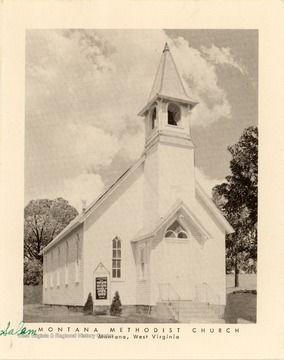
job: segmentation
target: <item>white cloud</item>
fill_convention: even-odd
[[[192,123],[196,126],[206,126],[223,118],[230,119],[231,109],[225,90],[219,86],[216,64],[224,64],[238,68],[228,48],[219,49],[214,46],[210,49],[202,48],[202,51],[191,48],[186,40],[182,37],[172,40],[161,30],[74,30],[70,31],[58,30],[28,30],[27,35],[26,67],[26,156],[27,192],[35,197],[45,197],[36,193],[37,184],[42,192],[48,182],[58,184],[67,199],[72,199],[71,183],[86,182],[81,174],[91,173],[86,178],[96,177],[100,167],[111,166],[113,159],[123,162],[137,159],[143,150],[144,140],[144,120],[137,116],[138,111],[146,104],[159,63],[164,43],[168,42],[189,94],[199,102],[192,115]],[[63,184],[69,190],[64,192]]]
[[[235,61],[232,54],[231,53],[231,49],[228,47],[224,48],[224,47],[220,48],[216,47],[213,43],[210,49],[203,46],[201,48],[202,53],[206,55],[206,59],[210,62],[217,65],[229,65],[235,68],[240,71],[243,75],[246,73],[245,69],[240,64]]]
[[[219,179],[209,178],[205,173],[203,169],[199,168],[195,168],[195,176],[197,180],[200,184],[209,197],[212,198],[212,190],[214,186],[221,184],[227,180],[223,179]]]
[[[119,143],[117,137],[106,132],[102,129],[88,124],[80,123],[71,123],[66,126],[66,132],[69,138],[68,143],[70,147],[70,154],[72,154],[72,162],[76,159],[81,162],[81,165],[88,170],[94,170],[102,166],[109,166],[111,163],[114,157],[119,151]]]
[[[171,48],[178,68],[180,69],[182,76],[185,80],[185,86],[188,94],[199,102],[192,114],[192,124],[196,126],[207,126],[223,118],[231,119],[231,108],[225,90],[219,86],[217,73],[215,65],[209,62],[204,58],[203,53],[196,49],[190,48],[187,40],[179,36],[177,39],[173,40]]]
[[[64,186],[62,190],[62,197],[68,199],[69,203],[73,206],[81,213],[82,207],[82,200],[86,200],[87,205],[93,201],[103,192],[104,188],[104,184],[100,176],[96,174],[83,173],[75,178],[68,178],[64,180]]]

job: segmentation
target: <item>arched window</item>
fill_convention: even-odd
[[[165,236],[165,238],[172,238],[187,239],[188,237],[188,235],[186,231],[178,221],[176,220],[170,225],[166,231]]]
[[[115,278],[121,278],[121,240],[117,237],[115,237],[112,241],[112,277]]]
[[[177,126],[179,123],[181,118],[180,109],[176,104],[170,103],[168,106],[168,124],[171,125]]]
[[[157,115],[156,104],[154,104],[153,108],[152,106],[150,117],[151,115],[151,125],[152,131],[155,127],[156,129],[157,123]]]

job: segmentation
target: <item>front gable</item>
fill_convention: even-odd
[[[131,241],[136,242],[149,238],[153,238],[158,232],[162,231],[164,236],[167,229],[174,221],[177,221],[190,232],[194,233],[197,238],[201,243],[212,237],[211,235],[202,222],[186,205],[181,199],[157,222],[152,226],[147,228],[147,227],[142,228]]]

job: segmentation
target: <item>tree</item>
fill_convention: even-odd
[[[227,147],[232,156],[230,163],[231,175],[226,177],[226,182],[213,188],[213,200],[234,229],[235,233],[227,235],[226,240],[227,270],[230,266],[234,268],[235,276],[235,287],[239,286],[239,271],[242,266],[245,268],[249,260],[256,262],[257,258],[257,209],[258,181],[258,128],[253,126],[245,129],[237,144]]]
[[[37,260],[27,260],[25,261],[24,262],[24,285],[33,285],[33,286],[37,285],[42,284],[43,274],[43,270],[41,262]]]
[[[78,214],[77,210],[73,207],[67,201],[62,198],[57,198],[53,200],[44,199],[34,200],[29,202],[24,211],[24,258],[30,261],[37,261],[41,263],[43,262],[42,256],[39,255],[40,251],[60,233]]]

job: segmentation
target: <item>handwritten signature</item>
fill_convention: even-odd
[[[15,335],[27,335],[31,334],[36,335],[36,330],[32,329],[27,329],[25,326],[25,325],[24,321],[21,321],[18,326],[16,330],[12,328],[10,328],[10,321],[9,321],[5,330],[0,330],[0,336]]]

